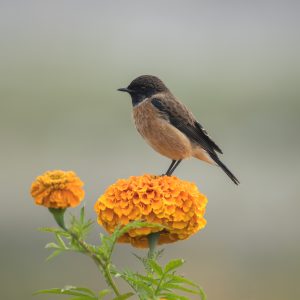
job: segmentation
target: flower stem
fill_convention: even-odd
[[[56,222],[62,229],[66,231],[67,230],[65,225],[64,218],[64,214],[66,210],[65,208],[63,209],[50,208],[48,209],[53,216]]]
[[[90,246],[84,241],[78,237],[78,235],[68,229],[65,230],[72,236],[74,240],[76,240],[79,245],[83,248],[88,256],[91,257],[99,269],[100,271],[104,273],[104,276],[108,284],[113,290],[116,296],[120,296],[121,295],[113,279],[109,269],[109,265],[104,263],[90,248]]]
[[[64,218],[64,214],[66,210],[67,209],[57,209],[49,208],[49,210],[53,216],[57,224],[65,231],[70,234],[70,235],[73,239],[77,241],[77,242],[89,257],[93,258],[92,259],[95,263],[100,271],[103,272],[108,285],[112,288],[116,296],[120,296],[121,295],[114,281],[110,272],[109,265],[110,264],[104,262],[92,251],[90,246],[83,240],[79,238],[77,234],[73,232],[65,226]]]
[[[111,273],[109,269],[109,265],[106,265],[105,269],[104,270],[106,278],[109,283],[109,284],[114,291],[114,293],[117,295],[115,296],[119,296],[121,295],[112,277]]]
[[[148,240],[149,249],[148,256],[148,257],[152,259],[154,256],[155,247],[156,247],[160,234],[160,232],[155,232],[157,233],[152,233],[147,236]]]

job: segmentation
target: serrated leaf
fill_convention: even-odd
[[[151,291],[147,288],[151,286],[152,286],[154,290],[154,286],[157,286],[159,279],[155,279],[150,277],[141,275],[136,273],[132,273],[131,275],[130,271],[125,274],[121,274],[121,275],[126,281],[130,281],[132,283],[136,285],[139,285],[144,288],[149,292]],[[124,275],[125,275],[126,278],[124,278]]]
[[[162,276],[164,273],[162,268],[158,263],[151,259],[148,262],[153,271],[160,276]]]
[[[164,228],[161,224],[157,224],[149,223],[142,221],[134,221],[129,223],[122,227],[121,226],[117,226],[114,231],[110,236],[106,236],[100,235],[101,245],[102,246],[98,247],[98,252],[100,256],[104,256],[104,260],[105,260],[107,264],[109,262],[116,243],[119,238],[126,233],[132,229],[136,228],[147,227],[155,227]]]
[[[143,262],[144,258],[134,253],[131,254],[136,257],[139,261]]]
[[[195,290],[183,287],[183,286],[176,284],[168,283],[164,283],[166,284],[161,285],[161,289],[164,290],[179,290],[194,294],[199,294],[199,291],[197,290]]]
[[[164,250],[165,249],[159,249],[161,250],[154,251],[153,255],[153,259],[157,260],[156,261],[162,257]]]
[[[158,285],[159,281],[159,279],[155,279],[148,276],[144,276],[139,274],[136,274],[134,275],[145,282],[149,282],[148,283],[153,285],[156,286]]]
[[[183,265],[184,261],[183,259],[175,259],[177,260],[173,260],[168,263],[165,268],[164,272],[167,273],[168,273]]]
[[[165,284],[186,284],[191,286],[195,288],[195,289],[192,290],[194,291],[193,293],[200,295],[200,296],[202,300],[206,300],[206,295],[202,288],[201,288],[196,284],[193,282],[189,280],[184,277],[179,276],[177,275],[169,274],[168,276],[167,274],[168,282]],[[184,286],[183,288],[185,288]]]
[[[113,300],[124,300],[129,298],[134,295],[132,292],[131,292],[124,294],[114,298]]]
[[[134,252],[133,254],[143,265],[145,269],[148,273],[152,273],[152,270],[150,266],[149,265],[148,260],[150,259],[143,257],[141,257],[137,255]]]
[[[137,288],[137,292],[138,290],[139,294],[142,293],[148,296],[149,297],[153,297],[155,293],[155,291],[151,288],[152,286],[143,282],[139,281],[141,280],[136,280],[134,283]]]
[[[80,216],[78,219],[73,215],[71,215],[70,225],[71,224],[69,231],[73,232],[79,239],[84,239],[87,235],[89,232],[91,228],[91,226],[94,222],[91,220],[85,220],[85,211],[84,207],[82,207],[80,212]]]
[[[91,227],[94,223],[94,221],[90,220],[82,226],[82,230],[84,234],[85,237],[87,234],[88,234],[91,229]]]
[[[148,297],[145,299],[150,299],[150,297],[154,296],[154,289],[153,285],[149,281],[146,283],[141,280],[142,279],[138,277],[137,274],[129,270],[122,272],[122,278],[126,281],[127,281],[130,286],[136,291],[137,291],[139,296],[143,295]]]
[[[170,281],[168,282],[177,283],[183,283],[199,288],[198,285],[193,282],[189,280],[184,277],[178,276],[179,275],[175,275],[171,274],[173,275],[169,275]]]

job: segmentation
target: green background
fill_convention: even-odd
[[[206,216],[208,222],[205,229],[188,240],[165,246],[165,260],[182,256],[187,261],[182,270],[183,274],[203,286],[210,299],[247,300],[259,300],[300,299],[300,223],[299,219],[300,201],[299,182],[300,178],[299,141],[300,119],[299,56],[299,2],[290,0],[281,1],[90,1],[25,1],[1,0],[0,5],[0,128],[1,154],[0,159],[1,205],[0,220],[1,248],[0,265],[1,299],[32,299],[31,293],[37,289],[63,286],[67,284],[82,285],[97,289],[105,287],[91,261],[76,254],[63,255],[48,263],[44,262],[49,251],[42,248],[52,238],[35,230],[39,227],[53,225],[53,221],[46,209],[34,205],[29,193],[30,184],[37,175],[52,169],[75,170],[85,183],[87,214],[94,219],[93,204],[106,187],[117,179],[145,173],[161,174],[169,166],[169,160],[154,152],[138,135],[131,119],[130,96],[116,92],[116,88],[127,86],[137,75],[152,74],[162,78],[172,92],[188,106],[224,152],[223,160],[240,180],[242,185],[236,187],[221,170],[194,159],[184,162],[175,172],[180,178],[195,182],[209,198]],[[118,266],[138,268],[138,263],[131,253],[144,253],[129,246],[119,245],[113,260]],[[96,225],[90,241],[96,241],[101,228]],[[34,299],[60,299],[55,296],[38,296]]]

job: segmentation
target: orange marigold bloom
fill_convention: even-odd
[[[52,208],[61,209],[69,207],[75,207],[81,202],[84,197],[83,183],[77,175],[71,171],[67,171],[55,170],[53,171],[49,171],[37,177],[35,181],[32,183],[31,190],[31,194],[34,199],[37,205],[42,205],[48,208]]]
[[[190,182],[181,180],[174,176],[157,176],[146,174],[142,176],[132,176],[127,179],[121,179],[109,186],[105,192],[97,201],[94,208],[98,216],[98,223],[104,227],[111,234],[119,224],[124,225],[135,220],[144,220],[148,222],[161,224],[166,227],[165,229],[144,227],[131,230],[120,238],[118,242],[130,243],[134,246],[143,248],[148,247],[148,242],[147,235],[160,231],[158,244],[171,243],[180,240],[186,239],[193,234],[205,227],[206,223],[204,216],[207,200],[206,196],[200,193],[196,185]]]

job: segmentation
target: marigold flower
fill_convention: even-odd
[[[205,227],[206,223],[204,216],[207,200],[206,196],[200,193],[196,185],[190,182],[181,180],[174,176],[157,176],[146,174],[142,176],[132,176],[127,179],[121,179],[109,186],[103,195],[96,202],[94,208],[98,216],[98,223],[104,227],[111,234],[119,224],[124,225],[135,220],[144,220],[148,222],[162,224],[167,229],[151,228],[147,227],[134,229],[123,235],[118,242],[130,243],[136,247],[144,248],[148,247],[148,242],[147,235],[160,231],[160,235],[158,240],[158,244],[171,243],[180,240],[186,239],[193,234]]]
[[[31,194],[34,199],[37,205],[42,205],[48,208],[62,209],[64,208],[77,206],[82,200],[84,197],[83,183],[77,175],[71,171],[67,171],[55,170],[53,171],[48,171],[41,175],[36,178],[31,187]]]

